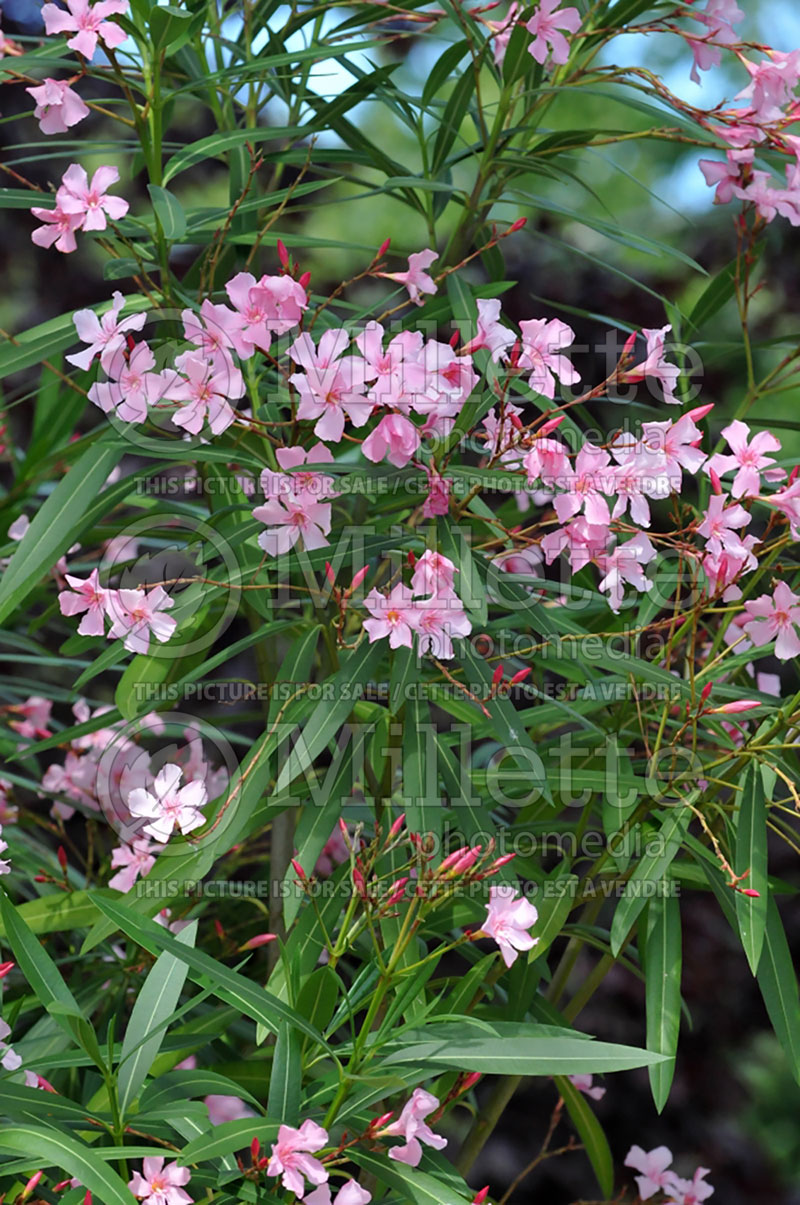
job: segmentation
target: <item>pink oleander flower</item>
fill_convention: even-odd
[[[0,1057],[0,1064],[5,1070],[10,1071],[18,1070],[22,1063],[21,1057],[9,1046],[5,1043],[5,1039],[10,1035],[11,1031],[10,1027],[4,1020],[0,1019],[0,1051],[2,1051],[2,1057]],[[3,869],[0,873],[7,873],[7,869]],[[2,843],[4,849],[6,843]]]
[[[461,601],[451,589],[415,601],[410,616],[411,625],[418,636],[418,649],[421,656],[430,651],[432,656],[444,660],[452,659],[454,652],[452,641],[454,637],[462,638],[468,636],[472,629],[472,625],[465,612]]]
[[[416,595],[444,593],[453,589],[455,573],[459,572],[453,562],[445,556],[428,548],[416,562],[412,577],[412,593]]]
[[[106,196],[108,188],[120,178],[116,167],[108,165],[97,168],[90,183],[85,169],[77,164],[72,164],[63,175],[61,185],[57,193],[57,201],[63,211],[81,217],[81,229],[85,231],[106,231],[108,218],[114,221],[121,219],[128,212],[129,203],[119,196]]]
[[[670,1179],[664,1190],[668,1199],[676,1205],[702,1205],[714,1192],[714,1188],[704,1180],[709,1173],[710,1169],[698,1167],[691,1180],[682,1179],[673,1173],[670,1173]]]
[[[532,448],[523,457],[522,463],[528,474],[528,484],[532,485],[539,480],[545,488],[552,490],[559,486],[563,487],[572,476],[572,471],[565,446],[558,441],[547,437],[541,437],[536,440]]]
[[[107,362],[105,368],[111,380],[95,382],[88,391],[89,400],[99,407],[106,414],[113,413],[124,422],[138,424],[146,421],[149,407],[161,399],[167,386],[164,376],[155,370],[156,360],[151,348],[143,341],[129,353],[121,346]]]
[[[305,464],[333,463],[333,456],[329,448],[320,442],[306,450],[299,446],[276,448],[276,458],[282,472],[275,472],[270,469],[263,470],[260,477],[261,490],[267,498],[292,499],[296,501],[303,499],[310,502],[321,502],[337,496],[334,477],[314,470],[303,470]]]
[[[775,640],[775,656],[782,661],[800,656],[800,641],[796,629],[800,624],[800,597],[793,593],[785,582],[780,581],[775,588],[772,597],[766,594],[745,603],[744,608],[749,621],[741,625],[757,648]]]
[[[370,416],[372,405],[365,397],[365,361],[360,357],[341,358],[349,343],[349,335],[345,329],[331,329],[323,333],[316,349],[310,335],[305,332],[298,336],[289,348],[289,355],[305,372],[290,375],[290,382],[297,389],[301,399],[297,412],[297,419],[315,419],[314,433],[319,439],[340,442],[347,416],[356,428],[362,426]]]
[[[612,450],[616,459],[621,462],[629,461],[632,456],[641,466],[643,473],[654,480],[666,476],[672,492],[679,492],[682,484],[682,469],[694,476],[707,458],[697,445],[702,441],[702,433],[694,420],[706,408],[685,412],[674,424],[670,420],[642,423],[642,438],[638,442],[630,435],[623,435],[614,442]]]
[[[664,346],[666,334],[673,329],[668,323],[663,328],[653,329],[643,328],[642,333],[646,340],[646,357],[644,361],[623,373],[621,379],[625,381],[636,381],[651,377],[659,381],[663,392],[663,399],[666,404],[681,405],[680,399],[675,396],[674,390],[680,375],[680,369],[675,365],[668,362],[664,357]]]
[[[67,129],[77,124],[89,115],[90,109],[66,81],[60,81],[46,77],[41,85],[25,88],[35,102],[34,116],[39,122],[41,131],[45,134],[65,133]]]
[[[664,1145],[647,1152],[637,1145],[633,1145],[629,1151],[623,1164],[641,1173],[635,1177],[641,1199],[646,1200],[660,1190],[665,1189],[673,1174],[667,1170],[673,1159],[671,1151]]]
[[[428,518],[447,515],[449,511],[449,497],[452,480],[443,477],[426,466],[426,472],[428,479],[428,492],[423,503],[423,517]]]
[[[709,500],[703,521],[697,528],[697,534],[706,540],[708,551],[717,556],[722,549],[736,554],[741,551],[742,541],[737,532],[751,522],[751,515],[738,503],[726,506],[726,496],[714,494]]]
[[[639,592],[648,592],[652,587],[652,582],[646,577],[643,567],[655,558],[657,553],[645,532],[640,532],[631,539],[619,545],[610,553],[601,555],[597,559],[598,566],[604,575],[598,586],[600,592],[608,592],[609,605],[616,614],[619,610],[623,599],[625,582],[631,585]]]
[[[447,1139],[434,1133],[423,1119],[439,1107],[439,1099],[418,1087],[406,1103],[397,1120],[386,1127],[381,1133],[388,1136],[402,1136],[406,1140],[405,1145],[393,1147],[388,1152],[390,1158],[416,1168],[419,1164],[422,1156],[421,1142],[439,1151],[447,1146]]]
[[[599,1101],[606,1093],[606,1089],[599,1086],[592,1086],[594,1078],[592,1074],[576,1074],[567,1077],[574,1086],[581,1092],[592,1099]]]
[[[766,222],[770,222],[779,215],[787,219],[794,226],[800,225],[800,182],[797,177],[800,170],[797,164],[792,165],[786,164],[787,188],[775,187],[776,181],[767,171],[753,171],[750,181],[745,188],[734,186],[734,194],[737,198],[754,204],[757,212]]]
[[[425,374],[424,387],[413,396],[413,408],[419,413],[428,417],[427,427],[440,428],[442,419],[453,418],[460,412],[462,406],[476,385],[478,378],[473,368],[471,356],[463,353],[458,356],[450,344],[431,339],[425,345],[421,360]]]
[[[528,930],[538,921],[538,911],[527,899],[519,897],[518,890],[509,884],[496,884],[491,886],[486,918],[481,927],[483,933],[497,942],[506,967],[511,967],[520,952],[530,950],[537,944],[539,939],[532,936]]]
[[[305,1178],[317,1187],[327,1182],[329,1174],[320,1161],[311,1156],[322,1149],[328,1141],[327,1131],[307,1118],[298,1129],[282,1124],[278,1132],[278,1141],[272,1145],[271,1156],[266,1173],[271,1176],[281,1175],[281,1183],[285,1189],[302,1198],[305,1192]]]
[[[393,273],[378,274],[404,285],[408,290],[410,300],[416,305],[420,306],[424,304],[422,294],[435,294],[437,290],[436,284],[426,270],[438,257],[438,253],[429,249],[411,254],[408,258],[408,271]]]
[[[416,607],[408,588],[399,582],[386,596],[373,589],[364,599],[364,607],[370,614],[371,618],[364,620],[363,625],[368,634],[370,643],[388,636],[391,649],[403,646],[411,648],[413,644],[413,621]]]
[[[702,39],[687,39],[693,51],[694,61],[690,78],[696,83],[700,83],[699,71],[705,71],[721,63],[721,54],[720,45],[734,45],[738,39],[733,26],[744,19],[745,14],[739,9],[734,0],[708,0],[705,11],[689,11],[686,15],[704,24],[708,32],[704,34]]]
[[[620,518],[629,508],[631,520],[641,527],[649,527],[651,520],[648,498],[665,498],[669,496],[671,489],[669,478],[665,472],[650,472],[648,466],[634,455],[609,471],[606,480],[609,493],[616,493],[617,499],[611,514],[612,519]]]
[[[800,477],[797,477],[793,482],[767,497],[761,499],[783,513],[790,522],[790,529],[794,539],[800,539]]]
[[[218,359],[234,367],[230,352],[236,349],[236,342],[241,330],[241,317],[224,304],[214,304],[207,297],[202,303],[199,315],[190,309],[184,309],[181,314],[186,339],[198,348],[200,357],[206,360]]]
[[[727,151],[726,161],[700,160],[699,166],[709,187],[716,186],[714,204],[725,204],[730,202],[736,194],[736,189],[742,186],[742,167],[753,163],[755,152],[752,147],[740,150],[731,149]]]
[[[780,120],[785,116],[784,109],[794,98],[794,91],[800,81],[800,49],[787,54],[770,49],[769,56],[756,64],[742,56],[740,60],[751,76],[751,83],[737,95],[736,99],[747,98],[751,104],[750,118],[760,125]]]
[[[66,254],[76,251],[77,245],[75,234],[82,226],[82,218],[80,214],[65,211],[58,199],[55,208],[31,207],[31,214],[45,224],[32,231],[31,238],[34,244],[46,248],[55,245],[56,250]]]
[[[775,469],[769,467],[775,465],[775,459],[764,454],[768,452],[775,452],[781,449],[781,442],[768,431],[759,431],[748,444],[750,429],[747,424],[739,420],[734,420],[721,432],[732,451],[731,455],[716,454],[707,461],[705,469],[708,473],[713,469],[720,477],[732,469],[738,470],[731,486],[731,493],[734,498],[757,496],[761,491],[761,473],[769,480],[777,480],[785,476],[785,471],[779,467]]]
[[[516,26],[520,10],[518,0],[512,0],[504,20],[496,21],[483,18],[493,37],[493,52],[494,62],[498,67],[502,67],[510,38],[513,31]]]
[[[65,357],[68,362],[81,369],[88,370],[96,356],[100,357],[102,368],[107,371],[117,352],[126,347],[126,332],[142,329],[147,317],[146,312],[131,314],[120,321],[119,316],[126,299],[120,291],[114,291],[111,308],[100,317],[91,309],[85,309],[74,312],[73,319],[79,339],[89,345],[85,350]]]
[[[500,322],[501,304],[500,299],[477,299],[478,318],[476,335],[462,348],[462,354],[471,353],[483,348],[489,351],[494,362],[508,358],[508,349],[517,341],[514,332]]]
[[[194,435],[198,435],[207,421],[213,435],[221,434],[235,421],[235,413],[228,399],[239,400],[246,392],[241,372],[224,359],[206,360],[199,353],[186,352],[176,357],[175,366],[182,375],[175,373],[166,375],[163,398],[184,403],[171,418],[172,423]]]
[[[334,1198],[331,1197],[331,1191],[328,1184],[323,1184],[304,1199],[305,1205],[367,1205],[372,1199],[371,1194],[360,1186],[355,1180],[350,1180],[340,1189]]]
[[[13,720],[9,722],[10,727],[23,736],[33,738],[48,738],[51,734],[48,725],[53,704],[51,700],[37,696],[31,696],[24,703],[11,705],[9,710],[23,717],[21,720]]]
[[[151,1205],[192,1205],[192,1198],[182,1189],[191,1179],[190,1170],[179,1166],[176,1161],[164,1167],[164,1156],[144,1158],[142,1172],[135,1172],[128,1186],[133,1195]]]
[[[123,589],[113,592],[109,601],[108,612],[113,621],[112,627],[108,635],[110,639],[124,638],[124,646],[129,652],[146,653],[149,648],[151,634],[161,643],[167,642],[173,634],[177,626],[175,619],[162,613],[174,606],[174,600],[158,585],[148,592],[137,589]]]
[[[95,53],[99,38],[110,48],[115,48],[123,43],[128,36],[116,23],[106,20],[111,16],[126,13],[128,9],[128,0],[101,0],[91,5],[88,0],[65,0],[67,11],[52,3],[46,3],[41,9],[47,35],[74,32],[74,36],[67,41],[67,45],[91,61]]]
[[[528,48],[529,52],[538,63],[544,65],[552,49],[551,64],[564,64],[569,60],[569,43],[562,30],[574,33],[581,27],[581,15],[575,7],[559,9],[560,0],[541,0],[540,5],[525,26],[535,39]]]
[[[70,589],[59,593],[58,600],[62,615],[69,616],[84,614],[78,628],[78,635],[101,636],[105,633],[104,621],[109,602],[109,591],[99,584],[99,571],[95,568],[87,579],[80,579],[71,575],[66,575],[66,581]]]
[[[610,537],[609,528],[604,525],[592,525],[581,515],[563,528],[555,529],[542,538],[540,546],[547,564],[551,564],[555,558],[564,552],[568,553],[570,564],[573,574],[594,560],[599,560],[606,552]]]
[[[236,310],[236,326],[230,331],[234,346],[241,359],[249,359],[257,349],[263,352],[269,351],[273,334],[283,335],[298,325],[308,304],[306,292],[300,283],[287,276],[263,276],[257,281],[251,273],[240,272],[225,285],[229,299]]]
[[[566,357],[561,354],[561,350],[571,345],[574,340],[574,332],[568,325],[560,320],[533,319],[520,322],[522,334],[522,349],[518,361],[519,367],[530,371],[529,385],[536,392],[552,400],[555,393],[555,379],[568,386],[580,381],[580,376]]]
[[[554,506],[560,522],[565,523],[582,510],[589,524],[605,526],[609,524],[611,518],[608,504],[603,496],[609,484],[607,470],[611,462],[609,453],[587,442],[581,449],[576,458],[574,469],[566,478],[555,483],[568,491],[554,498]]]
[[[140,787],[130,792],[127,802],[131,816],[148,820],[142,829],[143,833],[164,845],[176,828],[184,835],[205,824],[205,818],[200,810],[207,802],[207,793],[203,781],[192,781],[179,789],[182,773],[180,766],[168,763],[159,772],[155,779],[153,787],[154,793]]]
[[[18,44],[8,37],[0,29],[0,59],[6,56],[19,56],[24,53],[23,48]]]
[[[347,860],[349,856],[349,849],[340,828],[337,824],[323,847],[314,866],[314,875],[329,876],[336,866]]]
[[[203,1102],[208,1109],[210,1125],[214,1126],[233,1121],[243,1120],[255,1116],[255,1112],[236,1096],[212,1094],[205,1097]]]
[[[11,872],[10,861],[0,859],[0,876]],[[0,823],[0,854],[6,851],[8,847],[7,842],[2,839],[2,826]]]
[[[268,530],[260,533],[258,540],[259,546],[272,557],[289,551],[302,538],[303,546],[307,551],[327,546],[332,521],[330,503],[314,501],[311,495],[302,494],[298,496],[289,496],[283,499],[270,498],[263,504],[252,511],[253,517],[268,525]]]
[[[364,359],[364,376],[369,385],[367,397],[376,406],[386,406],[406,412],[411,405],[414,395],[423,391],[426,383],[426,370],[421,358],[423,351],[423,337],[420,331],[402,331],[391,339],[383,350],[384,328],[378,322],[370,322],[356,338],[355,342]]]
[[[396,467],[401,468],[410,462],[421,444],[420,431],[411,420],[401,414],[389,413],[383,417],[375,428],[362,443],[362,454],[375,464],[386,458]]]
[[[118,891],[126,893],[131,890],[138,878],[147,876],[155,863],[156,855],[163,850],[164,846],[160,844],[155,844],[146,839],[135,839],[130,846],[124,844],[112,850],[111,861],[112,868],[119,868],[117,873],[109,881],[108,886]]]

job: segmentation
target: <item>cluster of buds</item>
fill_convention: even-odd
[[[303,289],[307,289],[311,278],[311,273],[307,271],[298,276],[299,270],[299,266],[296,262],[291,260],[288,250],[282,240],[277,239],[277,251],[279,260],[281,267],[281,275],[286,275],[296,279]]]
[[[503,667],[501,663],[497,665],[493,674],[491,688],[488,698],[502,697],[507,696],[513,687],[523,682],[532,672],[532,667],[527,667],[517,672],[509,679],[505,681]]]
[[[718,714],[727,715],[740,714],[761,706],[760,701],[747,699],[735,700],[718,706],[712,707],[706,705],[713,689],[713,682],[709,682],[702,689],[699,702],[694,713],[698,719],[701,715],[714,715]],[[692,715],[691,705],[687,700],[686,707],[686,714],[688,718]]]

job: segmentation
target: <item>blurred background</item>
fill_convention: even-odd
[[[504,309],[513,319],[561,317],[575,327],[578,342],[595,346],[609,329],[663,326],[666,297],[687,314],[707,284],[735,255],[734,207],[715,207],[698,167],[699,149],[676,142],[643,140],[579,151],[567,162],[573,182],[532,174],[518,180],[515,194],[494,215],[505,220],[527,216],[527,229],[503,244],[506,280],[517,282],[504,296]],[[686,1008],[674,1088],[663,1116],[656,1115],[644,1071],[615,1075],[595,1108],[620,1166],[630,1145],[671,1147],[677,1171],[688,1176],[698,1164],[708,1167],[718,1205],[800,1205],[800,1090],[786,1069],[744,957],[713,900],[695,893],[684,909],[684,983]],[[344,180],[294,204],[279,229],[320,294],[365,265],[385,238],[392,237],[392,253],[402,257],[429,244],[426,229],[406,207]],[[11,333],[108,297],[115,286],[103,280],[103,255],[88,239],[68,258],[30,244],[31,217],[25,210],[2,210],[0,328]],[[49,139],[47,162],[41,162],[43,137],[30,116],[32,105],[22,86],[5,86],[3,92],[0,144],[4,165],[43,188],[53,186],[76,158],[89,170],[100,163],[117,162],[133,212],[148,204],[141,173],[131,181],[131,158],[103,118],[92,117],[91,135]],[[800,232],[779,219],[769,228],[760,271],[764,286],[754,301],[752,330],[759,360],[767,367],[783,340],[800,339]],[[521,1089],[470,1177],[476,1188],[488,1182],[498,1198],[539,1148],[555,1101],[555,1088],[543,1080]],[[681,99],[708,106],[734,97],[747,81],[732,55],[696,85],[689,80],[691,56],[681,40],[661,34],[617,39],[605,60],[653,69]],[[730,303],[691,339],[702,363],[697,403],[715,402],[711,430],[716,436],[741,397],[745,375],[735,307]],[[606,1040],[644,1045],[644,1001],[642,987],[626,973],[614,972],[581,1016],[579,1025]],[[391,43],[352,58],[358,66],[398,63],[395,80],[416,95],[450,39],[448,30],[422,31],[401,25]],[[549,1160],[515,1191],[510,1205],[562,1205],[597,1194],[583,1153]],[[648,123],[606,96],[562,94],[548,115],[549,131]],[[742,34],[787,52],[800,46],[800,8],[783,0],[750,0]],[[385,105],[361,103],[348,117],[397,158],[414,165],[418,151]],[[226,172],[207,163],[176,180],[175,191],[187,205],[227,205]],[[780,414],[789,464],[800,458],[800,415],[800,391],[791,390],[769,400],[769,412],[752,415],[766,425]],[[214,132],[207,111],[183,99],[174,109],[167,138],[175,147]],[[8,36],[39,37],[39,0],[0,0],[3,30]],[[1,401],[7,422],[24,447],[29,419],[25,404],[29,378]],[[319,94],[330,98],[353,82],[346,68],[323,65],[312,77]],[[775,874],[797,882],[796,852],[780,845],[770,852]],[[800,920],[781,908],[792,948],[799,948]],[[88,79],[80,87],[85,99],[105,99],[109,88]],[[646,253],[629,235],[640,231],[664,246]],[[368,281],[354,299],[366,302],[383,287]],[[261,119],[280,123],[280,105],[271,101]],[[276,271],[275,252],[264,250],[262,271]],[[364,249],[361,263],[343,246],[355,242]],[[580,364],[584,379],[592,383],[591,359]],[[360,168],[363,184],[378,183],[374,174]],[[239,19],[232,9],[228,32],[236,34]],[[469,271],[474,282],[482,280],[480,264]],[[96,413],[86,412],[85,428],[95,425]],[[604,423],[616,426],[617,415],[604,412]],[[21,186],[6,174],[3,184]]]

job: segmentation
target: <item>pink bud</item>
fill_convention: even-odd
[[[394,1114],[393,1112],[387,1112],[372,1120],[368,1126],[369,1131],[374,1132],[388,1124]]]
[[[43,1171],[37,1171],[28,1181],[24,1187],[20,1195],[20,1199],[22,1200],[30,1196],[43,1176]]]
[[[442,873],[448,870],[470,849],[466,845],[454,851],[443,860],[435,873]]]
[[[638,334],[639,333],[635,331],[630,334],[625,343],[622,350],[622,356],[631,355],[633,351]]]
[[[507,232],[509,234],[515,233],[526,225],[527,221],[527,217],[521,217],[514,221],[509,228]]]
[[[68,1179],[63,1181],[59,1182],[53,1186],[53,1191],[58,1192],[63,1191],[66,1187],[70,1186],[71,1181]]]
[[[462,856],[452,867],[453,873],[460,874],[471,868],[479,858],[482,847],[477,845]]]
[[[387,238],[381,245],[379,249],[375,258],[380,259],[388,250],[390,246],[391,242],[391,238]]]
[[[50,1082],[40,1075],[37,1074],[37,1088],[54,1094],[58,1094],[56,1090]]]
[[[789,485],[793,484],[797,477],[800,470],[800,465],[796,465],[791,471],[788,480],[787,484]]]
[[[92,1205],[92,1195],[91,1191],[87,1190],[84,1197],[83,1205]]]
[[[510,685],[513,686],[518,684],[527,678],[532,672],[532,667],[528,667],[519,671],[512,676],[510,680]]]
[[[355,574],[348,591],[349,594],[354,593],[364,580],[369,570],[369,566],[365,566]]]
[[[713,490],[716,495],[722,494],[723,490],[722,484],[718,473],[711,467],[709,467],[709,474]]]
[[[692,421],[697,422],[701,421],[704,418],[714,409],[715,403],[708,403],[688,411],[688,417],[690,417]]]
[[[482,1189],[478,1191],[473,1199],[472,1205],[484,1205],[487,1199],[489,1191],[489,1185],[485,1185]]]
[[[256,1164],[260,1156],[261,1144],[257,1137],[254,1136],[251,1143],[251,1157],[253,1164]]]
[[[459,332],[456,330],[450,338],[449,343],[454,350],[457,345],[459,340]]]
[[[393,823],[389,830],[388,837],[387,839],[391,840],[401,829],[405,821],[405,813],[402,813]]]
[[[360,869],[355,865],[352,870],[352,878],[354,886],[357,892],[362,898],[366,898],[366,885],[364,877]]]
[[[709,709],[709,714],[735,714],[748,711],[758,707],[761,705],[759,701],[751,700],[736,700],[717,707]]]
[[[284,269],[288,267],[289,263],[289,254],[285,245],[281,239],[277,239],[277,250],[280,263]]]
[[[503,678],[503,669],[502,664],[498,664],[493,674],[492,681],[492,685],[495,686],[499,685]]]
[[[0,964],[0,979],[5,978],[10,972],[14,968],[15,964],[13,961],[7,961]]]
[[[704,702],[707,700],[711,692],[713,686],[713,682],[708,682],[703,688],[701,692],[701,701]]]
[[[307,271],[301,275],[299,279],[299,283],[303,289],[307,288],[310,282],[311,278],[311,272]]]
[[[487,874],[495,873],[499,868],[508,863],[517,856],[513,852],[502,856],[494,861],[487,869]]]
[[[561,415],[557,415],[545,422],[537,433],[538,438],[546,436],[550,434],[558,428],[564,421],[566,416],[562,414]]]
[[[325,571],[326,577],[330,585],[333,586],[335,585],[335,574],[329,562],[325,561]]]
[[[296,859],[292,858],[291,863],[296,872],[302,881],[305,881],[306,877],[305,871],[301,864]]]
[[[59,845],[57,851],[57,859],[62,870],[66,875],[67,867],[67,854],[62,845]]]
[[[510,414],[508,417],[511,424],[516,430],[520,431],[524,430],[522,422],[518,415],[514,414]]]
[[[413,550],[409,550],[407,554],[407,564],[413,569],[416,563],[416,558],[415,554]]]
[[[340,831],[349,850],[352,848],[349,831],[346,823],[342,817],[339,817],[338,823]]]
[[[740,889],[740,893],[748,897],[753,898],[760,898],[760,893],[753,889],[748,888],[746,889]]]
[[[276,940],[276,935],[271,933],[263,933],[254,936],[241,946],[239,950],[250,950],[258,948],[271,942]]]
[[[481,1080],[483,1073],[477,1072],[472,1072],[465,1076],[461,1090],[466,1092]]]

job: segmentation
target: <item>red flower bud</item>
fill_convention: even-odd
[[[354,593],[364,580],[369,570],[369,566],[365,566],[355,574],[348,591],[348,595]]]
[[[57,851],[57,859],[62,870],[66,875],[67,867],[67,855],[63,846],[59,844]]]
[[[288,267],[289,263],[289,254],[285,245],[281,239],[277,239],[277,250],[280,263],[284,269]]]
[[[390,840],[400,831],[405,821],[405,813],[402,813],[393,823],[389,830],[387,839]]]
[[[722,484],[719,476],[713,468],[709,467],[709,474],[713,490],[716,495],[722,494],[723,490]]]
[[[508,229],[507,234],[512,234],[523,228],[527,222],[527,217],[521,217],[514,221]]]
[[[537,433],[537,438],[547,436],[557,429],[564,421],[566,416],[562,414],[553,417],[544,424]]]
[[[325,574],[328,581],[331,586],[335,586],[335,574],[329,562],[325,561]]]
[[[15,964],[13,961],[7,961],[0,964],[0,980],[10,973],[10,971],[14,968]]]
[[[220,940],[224,940],[225,936],[225,932],[223,927],[220,921],[215,918],[213,923],[216,933]]]
[[[498,664],[493,674],[492,681],[492,685],[495,686],[499,685],[503,678],[503,669],[502,664]]]
[[[528,667],[519,671],[512,676],[510,680],[510,685],[513,686],[518,684],[527,678],[532,672],[532,667]]]
[[[704,702],[708,699],[712,689],[713,683],[709,681],[703,688],[701,692],[701,701]]]
[[[254,1165],[256,1165],[260,1156],[261,1145],[260,1142],[256,1136],[254,1136],[251,1143],[251,1158]]]
[[[748,888],[744,889],[740,889],[740,893],[748,897],[753,898],[760,898],[760,893],[753,889]]]
[[[276,935],[271,933],[263,933],[254,936],[238,949],[242,951],[255,949],[276,940]]]
[[[489,1185],[486,1185],[479,1191],[473,1199],[472,1205],[483,1205],[487,1198],[489,1191]]]
[[[387,252],[391,244],[391,238],[387,238],[381,245],[379,249],[375,258],[378,259],[382,258],[385,253]]]
[[[309,284],[311,279],[311,275],[310,270],[300,275],[299,282],[302,288],[306,289]]]
[[[291,858],[291,863],[296,872],[302,881],[305,881],[306,877],[304,869],[297,859]]]

